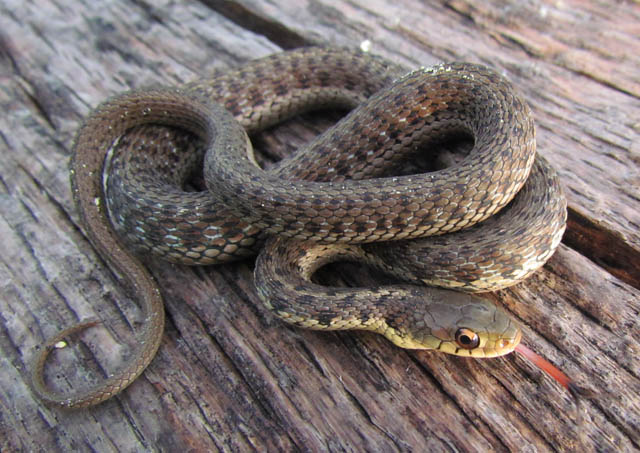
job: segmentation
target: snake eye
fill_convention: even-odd
[[[459,347],[466,349],[472,349],[476,348],[479,344],[480,340],[477,334],[473,331],[469,329],[465,328],[459,328],[455,334],[455,339]]]

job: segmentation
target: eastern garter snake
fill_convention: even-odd
[[[48,353],[60,339],[87,326],[77,325],[48,341],[35,361],[34,388],[43,400],[65,407],[86,407],[103,401],[131,383],[151,361],[161,341],[164,324],[163,302],[155,282],[130,249],[187,264],[212,264],[254,254],[267,241],[256,264],[256,286],[266,305],[284,320],[307,328],[375,330],[403,347],[432,349],[478,357],[508,354],[520,341],[520,331],[505,313],[485,300],[469,294],[415,285],[424,283],[469,291],[492,291],[521,281],[546,262],[558,245],[565,227],[566,205],[554,172],[542,158],[536,158],[534,125],[528,105],[505,78],[485,67],[463,63],[445,64],[408,73],[396,65],[364,53],[322,48],[307,48],[270,56],[213,79],[194,82],[178,88],[138,89],[109,99],[91,113],[76,136],[71,172],[74,197],[88,238],[141,302],[147,317],[134,358],[99,386],[69,395],[57,395],[46,388],[42,372]],[[335,126],[268,172],[255,167],[248,136],[306,110],[336,107],[354,109]],[[377,288],[329,288],[311,283],[310,276],[324,263],[342,259],[365,261],[411,283]],[[392,167],[458,133],[472,137],[473,149],[456,164],[430,173],[381,178]],[[204,170],[208,192],[187,192],[182,186],[203,157],[173,149],[174,139],[168,140],[151,125],[172,126],[195,135],[205,145]],[[122,145],[113,146],[126,133]]]

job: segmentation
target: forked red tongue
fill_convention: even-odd
[[[525,346],[520,342],[514,349],[525,357],[535,365],[553,378],[560,384],[568,390],[571,390],[572,383],[569,377],[545,359]]]

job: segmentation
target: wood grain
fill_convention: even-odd
[[[372,0],[294,2],[290,0],[110,1],[0,0],[0,235],[4,252],[0,256],[0,451],[416,451],[634,451],[640,448],[640,151],[640,7],[638,3],[570,0],[561,2]],[[570,204],[570,224],[562,246],[546,267],[525,283],[491,295],[523,325],[525,342],[593,393],[582,398],[578,409],[568,393],[516,354],[493,360],[470,360],[431,353],[399,350],[375,334],[312,332],[285,326],[263,308],[252,285],[252,261],[195,269],[150,262],[166,300],[168,326],[159,354],[143,376],[116,398],[86,411],[64,412],[41,406],[29,389],[29,363],[42,340],[81,318],[100,317],[104,325],[87,331],[74,346],[57,352],[49,362],[48,381],[61,390],[94,382],[125,359],[141,321],[140,311],[85,239],[69,192],[68,165],[72,136],[89,109],[113,93],[156,83],[175,84],[205,76],[279,50],[317,42],[356,47],[369,40],[372,52],[412,67],[453,60],[480,62],[501,70],[524,94],[535,114],[539,150],[558,170]],[[290,152],[328,124],[327,119],[309,115],[253,139],[259,149],[272,156]],[[356,266],[330,268],[321,278],[336,284],[375,284],[378,277]]]

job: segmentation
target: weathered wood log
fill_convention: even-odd
[[[0,6],[0,150],[0,230],[2,238],[0,312],[0,451],[146,451],[151,450],[228,451],[632,451],[640,448],[640,124],[640,41],[640,8],[635,2],[541,2],[445,0],[431,4],[415,0],[309,2],[242,0],[190,2],[65,1],[1,1]],[[114,399],[88,410],[67,412],[44,407],[29,389],[29,363],[41,341],[78,320],[98,316],[104,323],[80,335],[82,341],[55,353],[46,372],[51,385],[62,391],[96,382],[125,359],[142,320],[139,310],[83,236],[67,182],[71,137],[88,111],[110,94],[155,83],[178,84],[284,49],[321,42],[356,47],[367,40],[373,52],[409,66],[427,65],[443,60],[468,60],[487,64],[504,72],[526,96],[536,116],[539,151],[557,168],[569,200],[569,226],[560,249],[543,270],[524,283],[489,296],[507,308],[524,328],[524,341],[593,393],[582,398],[577,413],[571,395],[517,354],[493,360],[474,360],[395,348],[383,338],[370,333],[305,331],[284,325],[262,306],[252,285],[252,261],[199,269],[149,262],[165,296],[168,324],[159,354],[141,378]],[[290,152],[329,123],[312,115],[253,138],[259,149],[273,155]],[[322,278],[344,284],[375,284],[368,272],[352,265],[347,272],[328,269]]]

